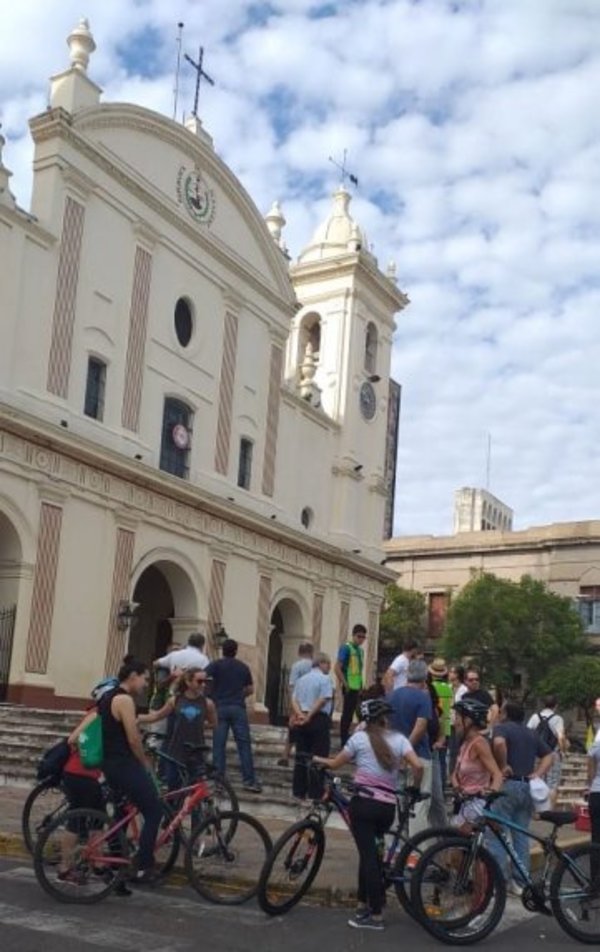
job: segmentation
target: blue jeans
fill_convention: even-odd
[[[216,770],[219,775],[225,775],[226,757],[226,744],[230,726],[237,746],[240,761],[243,783],[248,784],[257,783],[254,771],[249,724],[245,706],[233,704],[224,704],[217,707],[218,721],[217,727],[213,731],[213,759]]]
[[[524,828],[529,829],[533,811],[533,807],[528,782],[508,779],[504,783],[502,790],[503,796],[496,800],[491,808],[493,812],[517,823]],[[487,839],[486,845],[499,863],[504,875],[507,880],[512,876],[519,885],[524,885],[522,878],[512,863],[512,874],[509,868],[508,855],[492,833]],[[525,869],[529,872],[530,868],[530,840],[524,833],[504,827],[504,831],[512,842],[515,851]]]

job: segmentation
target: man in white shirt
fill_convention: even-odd
[[[383,676],[382,683],[386,694],[401,687],[405,687],[407,683],[407,678],[408,668],[410,661],[415,659],[420,649],[419,643],[414,639],[407,639],[404,645],[403,650],[393,661]]]
[[[553,756],[551,767],[547,772],[544,779],[550,790],[549,800],[552,808],[555,807],[561,778],[562,764],[562,757],[569,747],[565,732],[563,717],[556,713],[557,700],[555,696],[549,695],[543,699],[543,706],[541,710],[530,717],[526,726],[539,734],[552,750]]]
[[[155,668],[161,667],[166,668],[173,674],[192,668],[198,668],[203,670],[209,665],[209,659],[203,650],[205,643],[205,636],[200,633],[194,633],[189,636],[187,647],[173,651],[153,662]]]
[[[308,769],[308,763],[312,755],[328,757],[330,748],[330,729],[333,704],[333,684],[330,676],[331,660],[327,654],[319,653],[314,660],[312,669],[297,680],[292,697],[292,708],[296,729],[296,751],[292,786],[294,798],[304,800],[307,796],[311,799],[318,799],[322,794],[322,778]]]

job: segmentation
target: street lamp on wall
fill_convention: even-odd
[[[130,602],[125,599],[123,599],[119,602],[117,614],[117,628],[121,631],[127,631],[130,627],[135,616],[135,613],[140,604],[136,602]]]
[[[214,638],[217,646],[221,647],[225,641],[229,637],[224,626],[222,622],[216,624],[214,635]]]

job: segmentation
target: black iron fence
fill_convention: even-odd
[[[16,605],[0,609],[0,701],[4,701],[7,695],[11,660],[12,654],[15,620],[16,616]]]

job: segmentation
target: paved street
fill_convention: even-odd
[[[0,931],[2,952],[82,952],[104,949],[119,952],[197,952],[200,947],[216,952],[310,952],[317,948],[330,952],[362,950],[397,950],[400,942],[406,949],[439,950],[443,948],[403,914],[393,900],[387,914],[388,928],[385,934],[361,933],[346,927],[347,911],[304,905],[281,919],[270,919],[262,914],[255,904],[234,908],[211,906],[201,901],[187,888],[164,888],[137,892],[127,899],[112,897],[99,905],[80,907],[56,903],[39,889],[28,863],[22,860],[0,860]],[[576,949],[578,944],[568,939],[552,920],[528,914],[515,899],[510,901],[498,931],[482,945],[491,952],[524,952],[536,948],[554,950]]]

